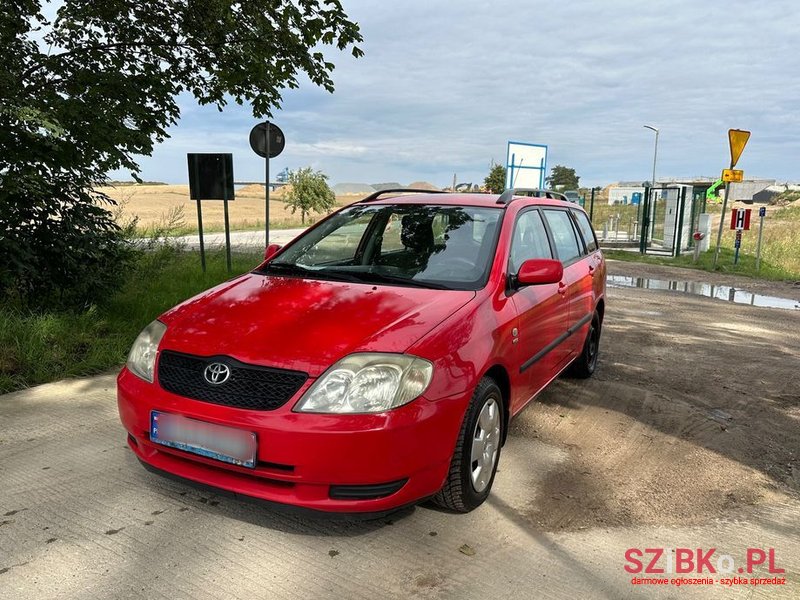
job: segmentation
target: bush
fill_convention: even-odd
[[[212,251],[207,254],[207,272],[202,272],[198,253],[184,252],[174,245],[157,245],[151,251],[140,253],[129,268],[120,271],[123,281],[121,288],[102,305],[92,305],[80,310],[28,311],[0,304],[0,394],[62,378],[98,373],[122,364],[131,345],[139,331],[162,312],[180,302],[231,277],[227,270],[224,252]],[[234,274],[246,272],[258,265],[262,256],[233,254]]]
[[[1,194],[0,199],[0,221],[5,225],[0,241],[0,297],[2,301],[26,310],[39,310],[56,306],[64,308],[80,308],[107,298],[120,286],[123,276],[137,252],[127,237],[128,232],[118,227],[113,220],[111,213],[99,204],[102,200],[88,192],[76,191],[74,195],[57,193],[48,197],[38,196],[35,190],[27,196],[20,194]]]

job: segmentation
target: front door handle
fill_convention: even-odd
[[[559,282],[558,287],[558,293],[562,295],[562,296],[566,294],[567,288],[567,287],[563,282]]]

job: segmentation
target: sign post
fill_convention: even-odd
[[[731,229],[736,231],[735,238],[735,248],[734,265],[738,264],[739,255],[743,230],[749,230],[750,224],[751,209],[743,209],[741,208],[731,213]]]
[[[744,174],[740,171],[735,174],[730,172],[726,173],[724,170],[722,180],[727,180],[725,184],[725,192],[720,220],[712,269],[716,269],[719,255],[722,234],[725,217],[725,213],[729,197],[731,180],[740,179]],[[729,144],[731,157],[731,161],[729,170],[732,171],[736,165],[749,139],[750,135],[749,131],[734,129],[729,129]]]
[[[766,207],[759,207],[759,215],[760,219],[758,236],[757,243],[756,272],[758,273],[760,270],[761,250],[761,246],[764,223],[766,212]]]
[[[224,204],[224,211],[227,270],[231,272],[231,256],[229,222],[228,201],[235,199],[233,180],[233,171],[232,154],[218,154],[188,153],[187,157],[190,189],[190,198],[197,201],[199,240],[202,270],[206,271],[204,239],[202,219],[201,200],[222,200]]]
[[[738,264],[739,255],[741,244],[742,234],[742,230],[736,230],[735,239],[735,248],[734,265]]]
[[[201,263],[201,267],[204,274],[206,271],[206,264],[204,242],[203,224],[202,219],[201,200],[199,196],[196,199],[198,223],[199,243]],[[190,155],[189,162],[190,175],[194,175],[190,179],[190,188],[192,181],[198,190],[200,185],[199,180],[200,176],[199,169],[195,169],[194,173],[192,173],[192,155]]]
[[[249,143],[254,152],[265,159],[265,249],[269,244],[269,207],[270,191],[269,168],[269,159],[276,157],[282,152],[285,146],[285,138],[283,132],[273,123],[267,121],[255,125],[250,132],[249,137]]]
[[[229,212],[228,207],[228,193],[227,186],[223,186],[223,198],[224,220],[226,251],[226,266],[229,273],[232,271],[231,246],[230,239]],[[222,161],[222,171],[223,181],[227,181],[227,168],[226,161]]]

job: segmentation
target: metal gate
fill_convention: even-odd
[[[686,214],[686,198],[688,186],[678,185],[675,186],[645,187],[642,201],[640,205],[638,220],[641,224],[639,249],[642,254],[646,253],[676,256],[680,254],[683,248],[688,248],[688,242],[692,237],[686,232],[691,230],[692,214]]]

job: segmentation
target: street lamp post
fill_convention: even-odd
[[[644,213],[639,220],[642,224],[641,230],[644,241],[642,244],[646,244],[647,239],[650,235],[650,225],[651,200],[655,186],[658,143],[659,129],[649,125],[644,125],[644,127],[655,132],[655,139],[652,177],[648,193],[648,197],[644,199],[643,206]],[[641,246],[643,253],[645,246]]]
[[[651,187],[654,188],[656,183],[655,179],[656,175],[657,152],[658,148],[658,143],[659,129],[649,125],[644,125],[643,127],[655,132],[655,141],[654,152],[653,167],[652,174]]]

